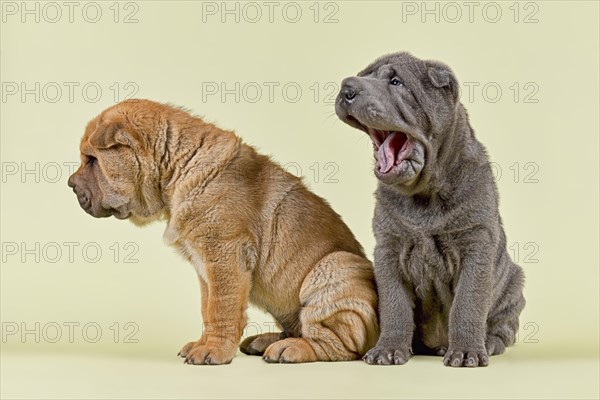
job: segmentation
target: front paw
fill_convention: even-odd
[[[401,365],[406,363],[410,357],[411,351],[409,347],[404,347],[382,346],[378,345],[369,351],[363,356],[363,360],[368,364],[373,365]]]
[[[225,345],[225,346],[206,344],[197,344],[187,352],[184,363],[198,365],[214,365],[229,364],[235,356],[236,351],[236,347],[229,346]]]
[[[177,356],[184,358],[188,357],[187,356],[195,346],[199,345],[205,342],[204,338],[199,340],[197,341],[192,341],[183,346],[179,352],[178,352]]]
[[[489,365],[489,358],[485,349],[481,350],[455,349],[449,348],[444,357],[443,362],[444,366],[459,367],[476,367],[480,366],[484,367]]]

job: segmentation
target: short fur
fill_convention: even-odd
[[[373,226],[376,239],[375,258],[375,273],[379,296],[381,335],[377,345],[363,357],[368,364],[404,364],[413,352],[442,355],[444,364],[454,366],[484,366],[488,364],[488,355],[500,354],[515,341],[518,328],[518,317],[524,306],[522,269],[511,260],[506,249],[506,239],[498,209],[498,195],[485,147],[476,139],[464,107],[459,101],[458,81],[450,68],[436,61],[423,61],[404,52],[381,57],[356,76],[345,79],[336,104],[337,115],[345,122],[368,133],[374,142],[376,160],[375,173],[379,180]],[[402,146],[384,142],[394,131]]]
[[[250,354],[262,354],[268,362],[297,362],[351,360],[361,357],[376,342],[378,334],[376,296],[372,265],[349,229],[323,199],[310,192],[301,181],[241,141],[233,132],[222,130],[178,108],[145,100],[128,100],[107,109],[89,123],[81,142],[82,166],[68,179],[83,209],[95,217],[115,216],[141,225],[157,219],[166,219],[165,240],[180,251],[197,269],[201,289],[204,330],[201,338],[184,346],[179,354],[190,364],[228,364],[235,355],[246,321],[246,309],[249,301],[272,314],[284,332],[280,334],[269,333],[249,338],[242,344],[241,351]]]

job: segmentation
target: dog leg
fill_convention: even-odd
[[[486,350],[490,356],[504,353],[506,347],[514,344],[519,327],[519,316],[525,305],[525,300],[522,293],[523,281],[523,272],[518,268],[512,268],[512,273],[507,283],[504,291],[499,298],[498,302],[493,306],[488,317],[487,324]]]
[[[490,243],[482,243],[481,238],[487,236],[489,232],[476,230],[468,233],[477,237],[464,237],[465,245],[463,249],[461,270],[455,290],[455,295],[449,315],[449,347],[443,359],[444,365],[455,367],[468,367],[487,366],[490,360],[485,347],[486,331],[486,320],[491,304],[492,290],[493,256],[495,247]]]
[[[369,261],[354,254],[343,252],[335,252],[323,258],[305,279],[299,296],[303,305],[300,311],[300,322],[301,332],[300,337],[292,337],[274,342],[266,350],[263,358],[268,362],[293,363],[320,361],[334,361],[353,360],[362,356],[375,342],[378,332],[376,305],[377,299],[373,281],[372,268]]]
[[[207,313],[208,297],[208,287],[206,283],[202,277],[198,275],[200,285],[201,297],[201,314],[203,321],[208,319]],[[179,351],[178,356],[186,358],[189,353],[195,346],[200,345],[206,342],[206,337],[203,332],[202,337],[198,340],[189,342]]]
[[[207,294],[206,300],[203,305],[205,309],[204,316],[204,331],[202,339],[187,351],[185,362],[189,364],[225,364],[231,362],[236,352],[246,320],[246,312],[251,282],[251,270],[244,267],[238,259],[238,252],[226,251],[216,241],[216,249],[209,247],[204,249],[206,256],[206,264],[202,266],[206,278]],[[238,246],[243,247],[237,243],[233,246]]]
[[[396,250],[397,246],[397,238],[380,235],[377,239],[375,251],[375,275],[378,287],[379,299],[379,310],[381,329],[381,334],[375,347],[369,350],[363,358],[368,364],[378,365],[403,364],[407,362],[412,352],[411,346],[415,329],[414,314],[414,301],[403,283],[399,270],[399,261],[400,257]]]

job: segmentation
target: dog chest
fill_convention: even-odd
[[[446,297],[451,296],[451,290],[455,276],[459,273],[460,261],[458,250],[454,249],[450,242],[438,236],[420,236],[409,240],[403,239],[399,245],[399,268],[405,282],[409,283],[414,289],[418,297],[425,298],[431,295]]]

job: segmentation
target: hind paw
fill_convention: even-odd
[[[273,333],[267,333],[251,336],[247,338],[241,343],[239,347],[241,352],[248,355],[262,355],[269,346],[273,343],[279,340],[281,334],[272,332]]]
[[[487,352],[490,356],[494,355],[498,355],[504,353],[505,349],[505,345],[502,339],[497,336],[492,335],[488,335],[486,339],[486,344],[485,344]]]
[[[317,357],[314,351],[307,341],[301,338],[289,338],[280,340],[272,344],[265,350],[263,358],[267,363],[300,363],[317,361]]]

